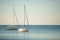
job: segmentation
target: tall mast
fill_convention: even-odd
[[[24,3],[24,24],[25,28],[27,28],[28,30],[29,24],[27,13],[26,8]],[[27,25],[25,24],[27,21]],[[25,17],[26,17],[26,18],[25,19]]]
[[[12,6],[13,6],[13,15],[14,19],[13,20],[15,25],[15,21],[16,19],[16,23],[19,25],[16,13],[15,14],[14,4],[14,2]]]

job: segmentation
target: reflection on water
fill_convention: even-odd
[[[0,27],[0,40],[60,40],[60,26],[58,25],[31,25],[30,24],[29,29],[30,27],[29,32],[19,32],[16,30],[4,30],[4,28],[9,27],[7,25],[3,25],[1,26]],[[15,27],[17,27],[17,26],[18,25],[14,26]],[[21,28],[23,26],[22,24]],[[20,27],[18,27],[18,28],[19,28]]]

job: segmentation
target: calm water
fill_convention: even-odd
[[[60,25],[30,25],[29,28],[29,32],[19,32],[16,30],[3,30],[6,28],[11,27],[7,25],[0,25],[0,40],[60,40]],[[18,27],[16,26],[18,25],[13,26],[17,28],[23,27],[23,25],[22,25]]]

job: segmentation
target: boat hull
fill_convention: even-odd
[[[28,32],[28,29],[22,28],[18,29],[19,32]]]

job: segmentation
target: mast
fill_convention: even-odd
[[[19,27],[19,25],[16,13],[14,7],[14,2],[12,6],[13,6],[13,15],[14,19],[13,20],[15,25],[15,19],[17,24]]]
[[[24,3],[24,26],[27,30],[29,26],[29,23],[27,13],[26,8]],[[27,24],[28,25],[25,24],[26,22]],[[26,18],[25,19],[25,17],[26,17]]]

